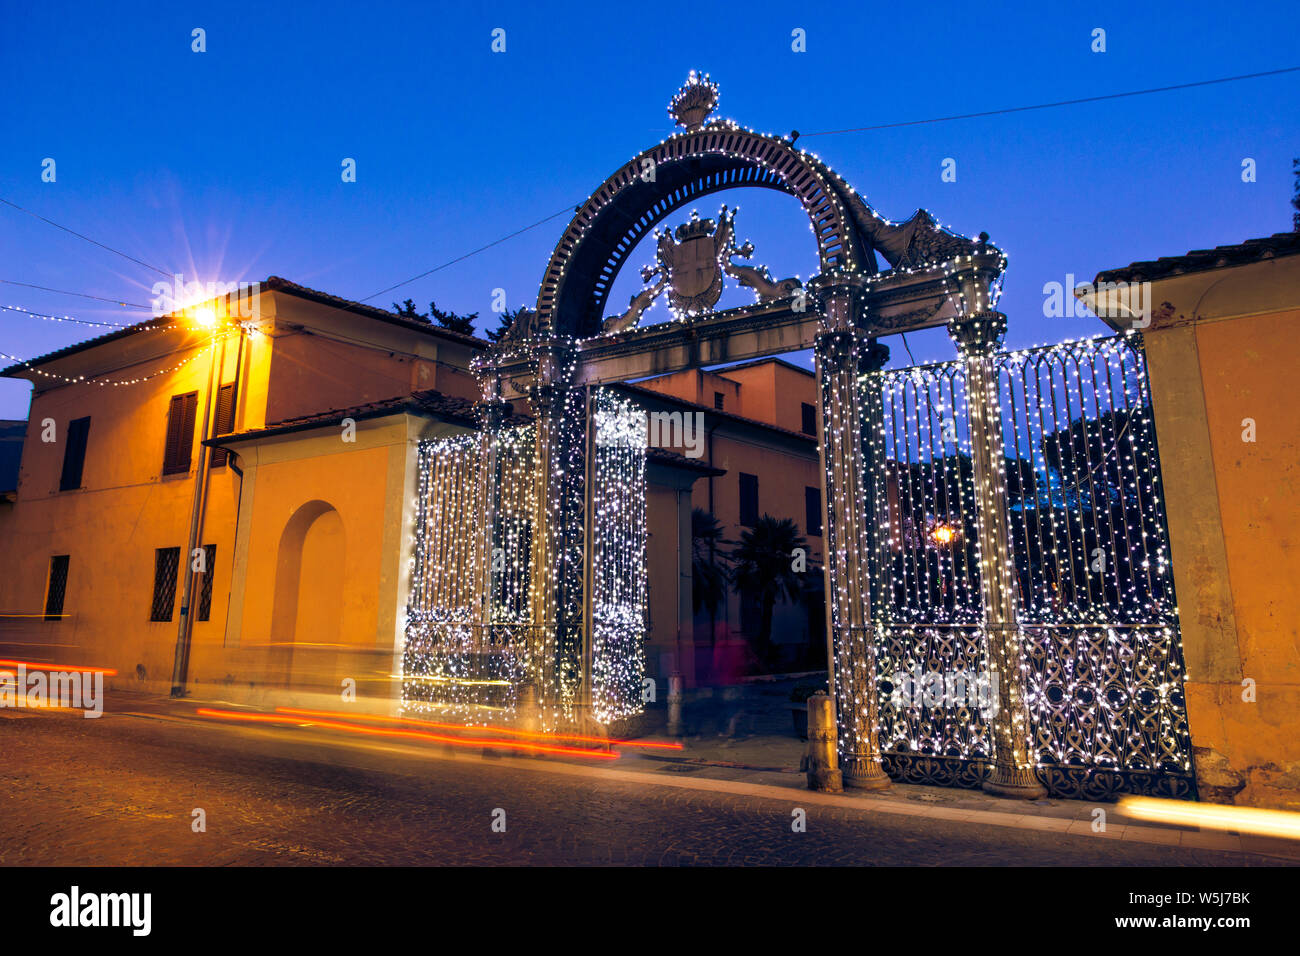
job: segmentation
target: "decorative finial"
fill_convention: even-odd
[[[677,92],[670,103],[668,111],[677,123],[689,132],[701,129],[709,115],[715,111],[718,105],[718,84],[711,81],[707,73],[700,74],[693,70],[689,74],[686,84]]]

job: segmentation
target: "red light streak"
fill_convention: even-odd
[[[276,707],[277,713],[377,721],[411,726],[479,732],[491,732],[530,739],[558,740],[680,751],[684,746],[680,743],[665,743],[632,741],[622,739],[575,735],[549,734],[488,725],[480,726],[433,722],[412,718],[402,718],[377,715],[324,711],[287,707]]]
[[[587,749],[540,745],[511,740],[471,739],[434,734],[418,731],[369,727],[345,722],[297,716],[279,716],[272,714],[260,714],[199,708],[196,713],[201,716],[225,719],[282,724],[305,724],[367,735],[425,740],[476,749],[488,748],[514,750],[519,750],[603,759],[618,759],[619,754]]]

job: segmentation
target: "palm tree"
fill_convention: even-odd
[[[799,599],[803,583],[799,574],[794,569],[794,550],[802,549],[807,552],[806,542],[792,519],[776,519],[765,513],[756,525],[742,533],[739,544],[731,551],[732,581],[740,592],[750,594],[759,602],[761,614],[756,651],[766,664],[771,662],[773,650],[771,636],[774,604],[779,599],[794,603]]]
[[[710,618],[710,645],[714,644],[716,637],[716,611],[726,596],[727,584],[727,573],[718,560],[726,555],[718,553],[718,547],[722,542],[723,529],[715,516],[701,508],[693,508],[692,513],[692,577],[693,607],[696,614],[706,608]]]

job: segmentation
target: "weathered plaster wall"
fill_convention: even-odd
[[[1300,365],[1300,309],[1295,308],[1300,263],[1270,262],[1155,283],[1154,302],[1170,302],[1174,311],[1145,333],[1187,670],[1188,712],[1202,799],[1300,810],[1300,535],[1295,514],[1300,501],[1300,417],[1295,404],[1295,371]],[[1279,308],[1288,292],[1291,309]]]

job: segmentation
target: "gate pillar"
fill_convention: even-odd
[[[582,524],[580,495],[575,503],[575,467],[579,468],[583,439],[581,425],[567,420],[573,415],[572,354],[561,344],[549,343],[538,346],[536,377],[527,390],[534,414],[535,427],[534,492],[531,525],[531,569],[529,594],[531,633],[528,645],[528,680],[534,687],[542,721],[550,729],[562,723],[571,704],[576,675],[571,650],[577,635],[572,613],[574,600],[581,601],[581,551],[572,547],[573,523]]]
[[[1006,316],[998,311],[974,311],[950,323],[947,329],[958,350],[965,372],[978,533],[981,592],[987,648],[985,661],[997,691],[997,710],[992,719],[993,768],[982,789],[1003,796],[1035,800],[1047,794],[1037,778],[1029,746],[1030,726],[1018,615],[1018,592],[1007,517],[1007,493],[998,381],[994,359],[1006,330]]]
[[[824,544],[832,682],[839,718],[839,745],[844,786],[868,789],[885,789],[891,784],[883,769],[877,729],[878,711],[874,632],[871,624],[869,566],[869,464],[863,442],[862,391],[858,384],[859,364],[866,351],[865,337],[858,327],[866,305],[861,287],[854,277],[834,277],[817,284],[816,295],[822,319],[815,346],[822,421],[821,463],[825,513]]]

